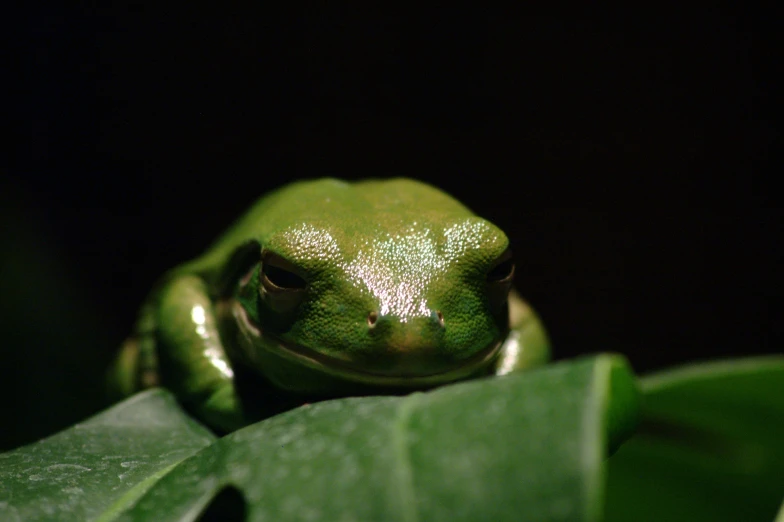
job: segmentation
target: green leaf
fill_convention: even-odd
[[[118,510],[136,499],[173,465],[214,441],[215,437],[208,430],[185,415],[170,394],[160,389],[139,394],[87,420],[51,437],[0,455],[0,520],[5,522],[49,520],[82,522],[102,518],[109,521]]]
[[[642,378],[644,408],[640,431],[611,458],[608,485],[607,521],[753,521],[773,521],[784,496],[784,357],[759,357],[694,365]]]
[[[459,520],[570,521],[597,520],[602,513],[604,464],[608,443],[615,444],[633,427],[636,410],[636,388],[626,363],[616,356],[602,356],[591,359],[561,363],[523,374],[462,383],[404,397],[371,397],[342,399],[305,406],[235,432],[178,465],[151,488],[120,520],[192,521],[222,490],[238,502],[244,497],[248,520],[329,520],[420,521]]]
[[[638,405],[635,382],[624,360],[613,355],[593,358],[561,363],[527,373],[461,383],[403,397],[371,397],[343,399],[309,405],[264,421],[218,440],[183,412],[168,391],[158,390],[142,393],[79,425],[34,444],[0,455],[0,520],[104,520],[194,520],[206,508],[220,520],[241,519],[246,511],[250,520],[298,520],[316,518],[323,520],[597,520],[602,513],[604,464],[608,446],[616,447],[633,428]]]

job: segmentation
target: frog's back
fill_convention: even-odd
[[[473,216],[472,212],[458,201],[435,187],[415,180],[404,178],[350,182],[332,178],[323,178],[292,183],[263,196],[223,235],[200,257],[182,267],[209,279],[218,272],[237,247],[251,240],[265,244],[272,235],[302,224],[309,224],[322,228],[339,228],[342,234],[353,234],[357,237],[366,236],[373,228],[378,233],[397,233],[414,226],[423,228],[443,224],[445,220]]]

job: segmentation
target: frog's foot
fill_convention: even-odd
[[[222,386],[212,393],[202,402],[194,406],[200,418],[204,420],[208,425],[217,427],[228,432],[238,429],[248,424],[247,420],[243,414],[243,410],[235,389],[233,385],[227,383],[226,385]]]
[[[544,364],[550,359],[550,344],[548,336],[541,321],[532,308],[513,291],[509,299],[511,330],[501,349],[501,354],[496,363],[495,375],[504,375],[510,373],[534,368]]]
[[[139,345],[136,337],[129,337],[122,345],[116,357],[107,374],[107,385],[108,395],[111,400],[115,401],[131,395],[138,390]]]
[[[113,364],[110,368],[107,377],[107,385],[109,398],[114,401],[127,397],[139,391],[159,385],[159,378],[156,361],[154,359],[154,354],[150,355],[150,348],[145,349],[150,340],[146,334],[140,337],[132,336],[124,341]]]

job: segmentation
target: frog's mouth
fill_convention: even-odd
[[[475,374],[492,363],[499,356],[503,342],[503,338],[494,341],[457,365],[444,370],[427,373],[417,373],[392,370],[388,372],[369,370],[351,362],[326,355],[311,348],[288,342],[266,333],[262,334],[260,327],[251,320],[246,311],[239,303],[235,302],[233,307],[233,314],[239,326],[242,337],[255,346],[261,345],[267,350],[287,360],[314,370],[353,382],[378,386],[417,388],[432,386],[463,379]],[[257,342],[263,339],[263,343]]]

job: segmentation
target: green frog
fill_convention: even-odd
[[[465,205],[433,186],[410,179],[368,180],[350,183],[332,178],[294,182],[262,197],[202,255],[167,272],[154,287],[142,307],[133,333],[124,343],[110,374],[115,396],[126,396],[148,387],[166,386],[199,418],[217,430],[232,431],[260,417],[260,405],[306,403],[314,398],[410,392],[469,378],[503,375],[543,364],[549,357],[549,339],[538,317],[513,289],[515,266],[507,236],[498,227],[472,213]]]

